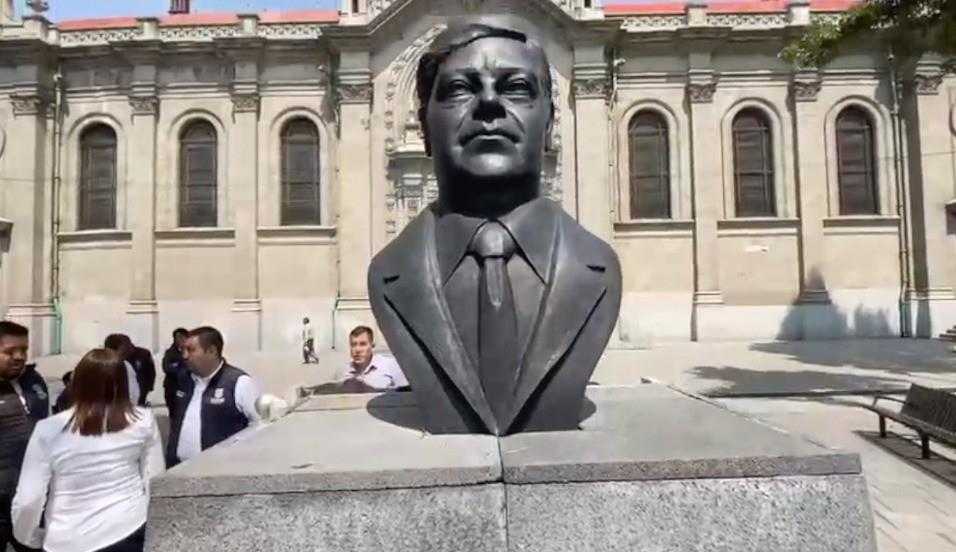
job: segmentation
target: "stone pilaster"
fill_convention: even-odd
[[[258,181],[259,96],[258,81],[258,42],[253,39],[236,44],[232,55],[235,67],[235,77],[232,87],[232,128],[230,135],[228,156],[229,162],[228,218],[234,227],[235,237],[234,260],[234,288],[231,326],[229,340],[233,349],[257,350],[261,349],[261,304],[259,294],[258,223]]]
[[[133,64],[134,79],[129,99],[132,121],[127,157],[133,161],[135,170],[130,171],[127,183],[127,225],[131,233],[130,296],[127,312],[127,331],[136,344],[154,351],[159,349],[158,309],[155,290],[156,269],[155,248],[157,168],[157,122],[159,107],[156,85],[158,49],[145,46],[126,53]]]
[[[372,248],[373,225],[376,221],[371,220],[369,207],[372,203],[371,140],[371,106],[373,89],[367,50],[355,48],[343,53],[341,66],[336,79],[334,92],[338,107],[339,123],[337,217],[339,287],[335,314],[334,345],[337,349],[347,347],[347,333],[358,324],[375,325],[368,300],[367,271],[373,253]]]
[[[913,74],[905,78],[902,106],[902,114],[906,130],[906,141],[910,195],[909,213],[911,226],[912,270],[908,305],[911,331],[918,337],[932,337],[956,324],[956,298],[953,286],[956,279],[956,265],[950,233],[956,222],[956,218],[946,213],[946,204],[953,199],[955,184],[950,157],[936,153],[951,150],[952,138],[949,124],[940,124],[938,120],[941,114],[951,114],[952,90],[945,94],[941,86],[944,77],[938,64],[920,63]]]
[[[687,94],[691,117],[691,143],[693,163],[692,178],[692,188],[694,211],[694,266],[695,272],[693,337],[698,340],[706,339],[715,309],[724,303],[719,282],[718,247],[718,220],[721,216],[722,188],[719,183],[722,172],[719,148],[714,148],[713,141],[721,135],[720,121],[713,102],[717,84],[712,73],[708,71],[693,71],[689,76]]]
[[[611,85],[606,63],[603,58],[603,49],[599,44],[575,44],[575,61],[573,81],[573,98],[577,120],[576,137],[578,221],[593,234],[608,242],[612,240],[613,210],[610,177],[610,165],[611,145],[609,133],[608,102],[611,90]]]
[[[1,216],[14,224],[9,255],[5,260],[4,275],[6,312],[4,318],[23,324],[30,329],[31,356],[49,355],[56,341],[52,286],[53,245],[51,208],[52,186],[50,171],[52,164],[52,121],[48,121],[49,94],[38,86],[17,90],[12,97],[14,117],[8,121],[7,134],[10,138],[7,142],[4,155],[19,161],[7,164],[4,200]],[[39,70],[28,65],[24,69]]]
[[[828,215],[828,201],[826,143],[823,134],[825,128],[826,110],[816,99],[823,85],[819,74],[814,71],[795,72],[791,85],[791,97],[795,112],[797,155],[798,195],[800,219],[799,239],[800,253],[800,294],[798,299],[802,313],[802,338],[807,339],[823,338],[835,334],[841,330],[827,325],[832,322],[832,309],[824,265],[824,220]]]

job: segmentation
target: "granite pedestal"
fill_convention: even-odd
[[[222,444],[154,481],[147,549],[151,551],[209,550],[358,552],[362,551],[483,552],[526,551],[637,551],[870,552],[876,550],[871,510],[858,456],[827,448],[663,386],[651,384],[624,388],[590,387],[581,431],[521,434],[500,439],[482,435],[424,435],[412,394],[314,397],[277,423]]]

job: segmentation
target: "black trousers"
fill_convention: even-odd
[[[103,548],[96,552],[143,552],[145,545],[145,536],[146,526],[144,525],[127,537],[118,542]]]
[[[0,552],[6,552],[8,544],[17,552],[40,552],[35,549],[29,548],[20,544],[13,539],[11,517],[11,507],[12,497],[8,496],[0,495]]]

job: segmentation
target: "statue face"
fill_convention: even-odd
[[[453,195],[453,203],[475,206],[485,203],[519,203],[537,196],[544,146],[552,115],[551,102],[544,87],[542,72],[548,69],[542,55],[524,43],[507,38],[491,37],[477,40],[452,53],[440,67],[429,103],[426,122],[428,139],[443,195]]]

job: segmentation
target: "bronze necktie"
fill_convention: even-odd
[[[479,360],[479,374],[485,396],[499,424],[499,432],[503,433],[507,428],[501,426],[511,406],[520,362],[518,343],[515,302],[506,266],[515,249],[515,242],[508,230],[497,221],[488,221],[479,229],[471,245],[470,251],[476,256],[481,266],[479,288],[479,331],[478,338]]]

